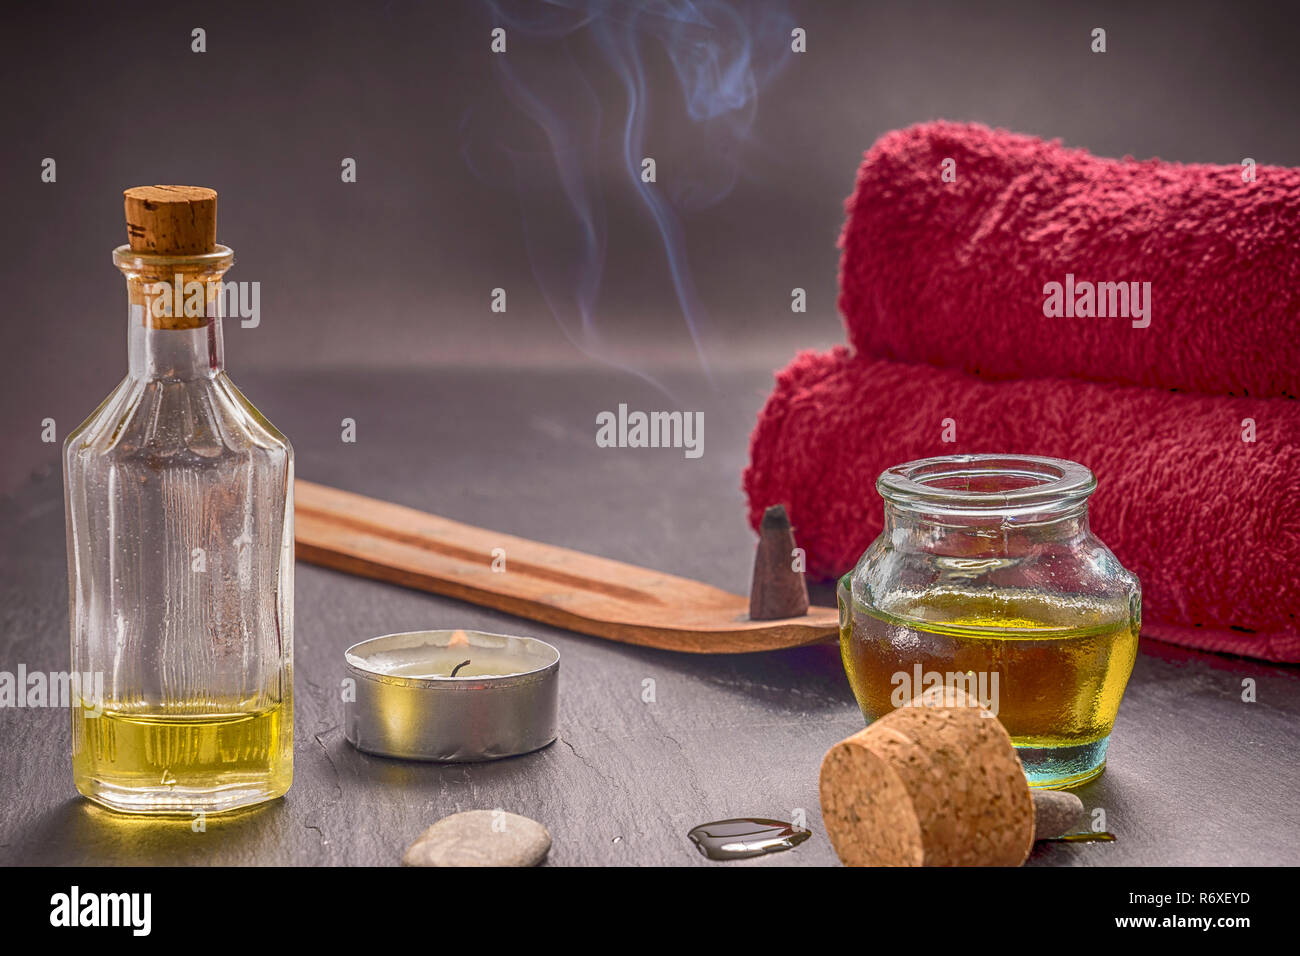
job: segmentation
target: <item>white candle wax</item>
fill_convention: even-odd
[[[386,649],[367,656],[365,663],[374,672],[390,676],[420,679],[456,679],[502,677],[530,672],[551,663],[549,658],[517,647],[508,647],[500,637],[472,632],[457,631],[453,632],[430,632],[408,646]]]

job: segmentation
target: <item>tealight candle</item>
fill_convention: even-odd
[[[344,658],[356,684],[345,698],[345,736],[357,749],[381,755],[432,761],[483,761],[534,751],[555,740],[559,654],[554,647],[537,639],[458,630],[394,633],[350,646]]]

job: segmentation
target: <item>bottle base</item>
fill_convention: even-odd
[[[1109,736],[1083,744],[1051,747],[1022,745],[1017,744],[1016,748],[1031,789],[1073,789],[1098,777],[1104,770]]]
[[[155,815],[216,814],[237,811],[281,796],[289,789],[293,775],[291,704],[278,704],[264,709],[203,714],[141,713],[105,707],[97,713],[83,708],[75,711],[73,726],[73,777],[78,790],[90,800],[116,812]]]
[[[84,797],[98,805],[114,812],[134,815],[192,817],[196,814],[213,815],[237,812],[282,797],[289,788],[287,783],[278,786],[270,783],[235,783],[215,789],[202,790],[183,788],[124,786],[94,778],[77,781],[77,789]]]

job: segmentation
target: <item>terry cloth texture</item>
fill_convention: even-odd
[[[755,528],[768,504],[785,503],[812,575],[830,579],[851,568],[882,528],[883,510],[874,482],[882,470],[905,461],[939,455],[984,452],[1045,455],[1079,461],[1092,469],[1100,483],[1089,504],[1093,530],[1143,583],[1143,634],[1195,647],[1288,662],[1300,661],[1300,605],[1296,591],[1300,546],[1300,403],[1288,399],[1222,398],[1056,379],[990,383],[958,371],[853,356],[843,346],[827,354],[803,353],[781,372],[751,439],[751,462],[743,478]],[[956,419],[956,442],[941,441],[943,419]],[[1254,419],[1257,442],[1242,441],[1243,419]]]
[[[841,241],[840,308],[853,345],[860,354],[964,370],[987,378],[1064,377],[1238,396],[1300,396],[1300,168],[1197,165],[1098,158],[1083,150],[977,125],[933,122],[886,134],[868,151],[858,175]],[[1150,283],[1149,327],[1135,329],[1132,316],[1045,317],[1046,285],[1067,282],[1091,284],[1094,311],[1099,283]],[[1124,311],[1120,288],[1101,289],[1108,312]],[[1089,294],[1076,286],[1075,299]]]

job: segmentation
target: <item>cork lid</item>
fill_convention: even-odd
[[[822,763],[819,782],[823,821],[835,852],[846,865],[1018,866],[1028,857],[1034,841],[1034,805],[1015,746],[1003,725],[972,696],[954,686],[929,689],[909,704],[873,721],[868,727],[830,748]]]
[[[211,253],[216,250],[216,191],[205,187],[174,185],[135,186],[125,190],[125,211],[129,246],[133,252],[181,256]]]

